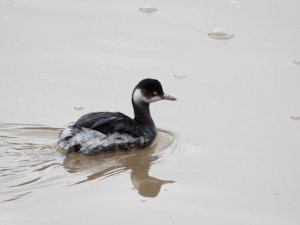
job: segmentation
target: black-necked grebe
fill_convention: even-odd
[[[176,98],[170,95],[164,93],[161,84],[158,80],[148,78],[140,81],[134,89],[132,95],[132,103],[135,117],[133,119],[119,112],[95,112],[84,115],[73,125],[65,129],[60,133],[58,143],[59,147],[67,150],[68,152],[75,151],[88,155],[93,155],[109,151],[135,149],[140,149],[149,146],[154,140],[156,136],[156,127],[151,117],[149,107],[150,103],[165,99],[166,100],[176,100]]]

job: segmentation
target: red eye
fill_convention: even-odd
[[[159,93],[157,91],[153,91],[152,95],[153,93],[153,96],[155,96]]]

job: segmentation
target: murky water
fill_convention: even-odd
[[[170,155],[174,154],[176,150],[176,142],[175,135],[164,130],[159,130],[157,138],[151,147],[140,151],[135,150],[124,152],[109,153],[97,156],[86,156],[76,153],[65,155],[57,148],[56,144],[58,132],[62,129],[38,125],[22,124],[0,124],[0,185],[1,193],[0,197],[2,202],[13,201],[19,201],[25,198],[29,198],[33,195],[45,192],[52,192],[60,188],[67,188],[72,185],[77,185],[97,179],[103,179],[127,171],[129,172],[133,187],[138,190],[139,195],[150,197],[154,197],[158,195],[162,185],[175,182],[171,180],[165,180],[150,176],[149,171],[154,164],[161,163]]]
[[[249,1],[227,0],[162,0],[158,1],[124,0],[105,1],[93,0],[0,0],[0,224],[8,225],[57,224],[151,224],[260,225],[298,225],[300,220],[300,174],[299,170],[300,144],[300,106],[299,102],[300,90],[299,0],[276,1],[272,0],[253,0]],[[86,113],[101,111],[119,111],[132,117],[131,96],[134,86],[145,77],[159,78],[166,92],[178,98],[177,102],[158,102],[151,105],[151,113],[157,127],[161,127],[158,138],[152,147],[141,151],[121,152],[90,157],[74,154],[66,155],[55,146],[59,130]]]

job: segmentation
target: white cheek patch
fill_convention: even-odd
[[[162,98],[158,96],[151,97],[150,99],[146,98],[142,93],[141,89],[136,89],[133,94],[133,101],[137,104],[139,104],[141,102],[149,103],[161,100]]]
[[[137,104],[141,102],[143,102],[150,103],[149,99],[146,98],[142,93],[141,89],[136,89],[133,94],[133,101]]]

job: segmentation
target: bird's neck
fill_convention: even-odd
[[[154,125],[154,123],[151,116],[150,111],[149,103],[141,102],[138,103],[138,104],[133,101],[132,101],[134,112],[134,116],[135,114],[134,120],[140,123],[147,125]]]

